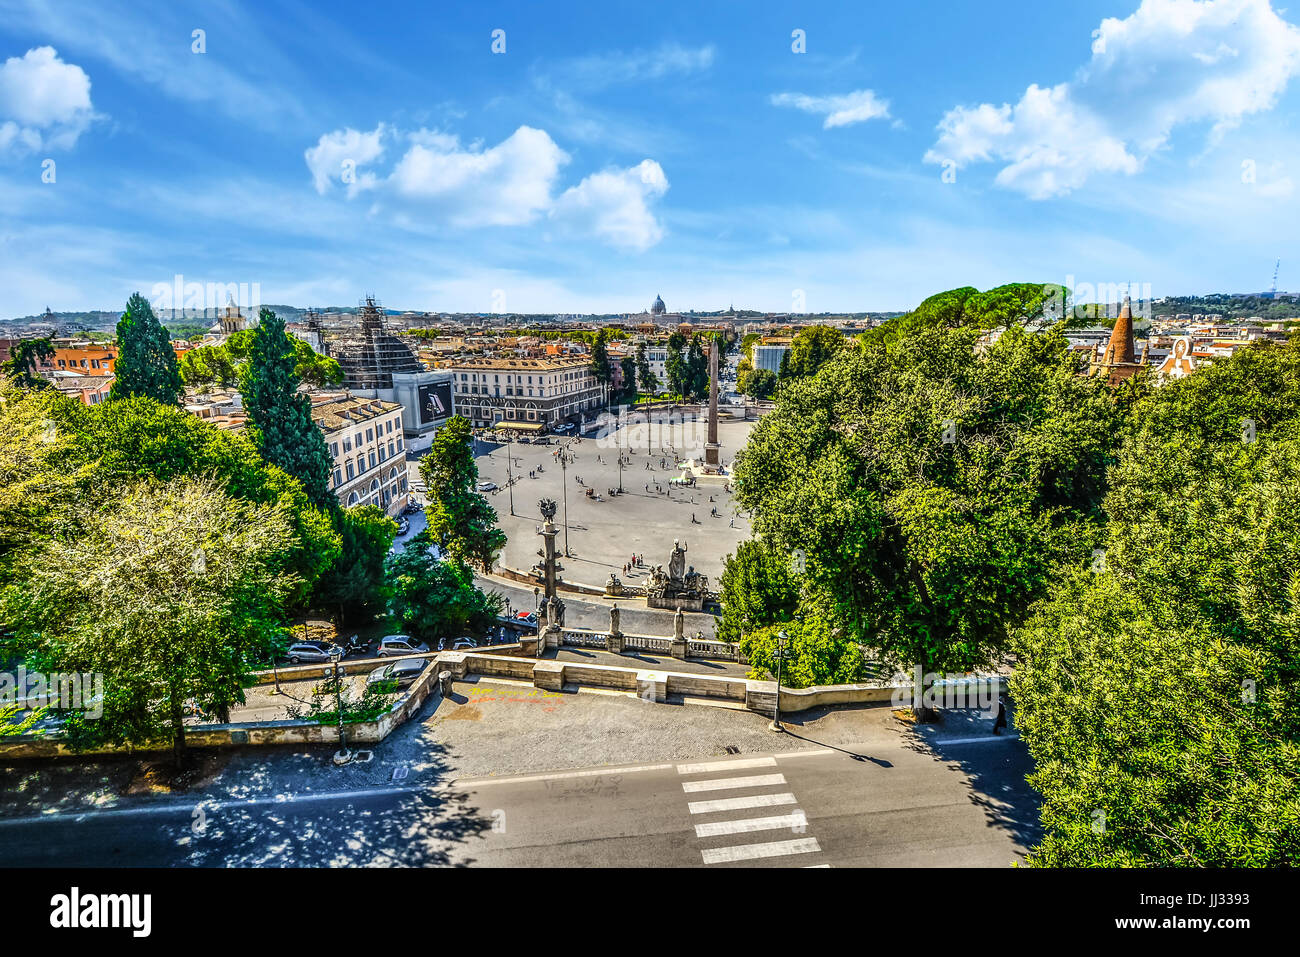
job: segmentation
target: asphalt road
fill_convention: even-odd
[[[511,776],[464,778],[412,774],[412,781],[349,791],[271,795],[225,802],[167,799],[106,810],[0,819],[0,840],[6,866],[586,866],[685,867],[1006,866],[1019,859],[1036,834],[1032,798],[1024,781],[1030,763],[1017,738],[981,735],[933,745],[902,739],[873,741],[870,748],[823,747],[810,738],[797,750],[686,762],[659,762]]]

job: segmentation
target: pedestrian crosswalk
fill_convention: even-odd
[[[697,821],[694,826],[704,865],[741,863],[775,859],[774,863],[791,865],[809,860],[799,855],[820,854],[822,850],[815,837],[807,835],[807,820],[782,772],[751,773],[756,769],[777,767],[775,757],[763,757],[677,765],[684,794],[690,796],[714,792],[749,791],[754,793],[687,801],[688,811]]]

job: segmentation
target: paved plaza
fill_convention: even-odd
[[[572,556],[563,560],[565,580],[603,586],[611,571],[623,578],[623,566],[634,553],[644,554],[647,565],[622,579],[629,584],[643,583],[654,564],[667,564],[675,538],[688,547],[687,562],[717,587],[724,557],[751,534],[749,518],[738,513],[730,495],[720,484],[681,488],[669,486],[669,479],[682,474],[675,461],[702,457],[705,435],[703,416],[698,422],[660,426],[632,425],[600,438],[592,437],[543,445],[514,443],[514,517],[510,514],[506,447],[477,442],[480,479],[498,484],[499,490],[487,495],[510,539],[501,556],[501,565],[527,572],[538,560],[540,515],[537,500],[551,497],[561,506],[555,520],[562,529],[556,546],[564,548],[562,478],[564,474],[555,454],[562,445],[575,457],[567,467],[568,546]],[[729,466],[755,423],[724,419],[719,424],[722,461]],[[623,495],[608,495],[620,485],[619,452],[628,463],[622,470]],[[600,495],[600,502],[585,495],[589,487]]]

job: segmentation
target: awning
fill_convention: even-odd
[[[518,422],[503,420],[497,420],[492,427],[495,430],[509,430],[531,432],[542,432],[546,426],[542,423],[536,423]]]

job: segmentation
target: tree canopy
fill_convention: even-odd
[[[266,460],[299,480],[313,505],[329,511],[337,507],[337,500],[330,488],[333,461],[320,430],[312,419],[310,398],[299,392],[296,352],[286,333],[284,323],[273,311],[262,308],[241,379],[240,388],[249,417],[246,430],[251,440]]]
[[[1282,347],[1262,342],[1146,396],[1133,410],[1136,423],[1118,455],[1104,505],[1108,521],[1096,561],[1065,576],[1027,624],[1015,642],[1023,663],[1012,678],[1019,727],[1037,766],[1030,780],[1042,794],[1045,838],[1030,860],[1041,866],[1274,866],[1300,863],[1300,425],[1300,344]]]
[[[497,514],[485,497],[477,491],[478,471],[473,455],[470,424],[463,416],[455,415],[437,432],[429,452],[420,462],[420,471],[429,491],[429,503],[426,509],[429,533],[444,555],[468,564],[475,564],[487,572],[506,541],[506,535],[497,525]]]
[[[167,331],[157,319],[148,300],[137,292],[130,297],[116,330],[118,353],[114,365],[114,377],[108,397],[111,401],[140,396],[149,398],[166,405],[177,405],[183,390],[178,361]]]

